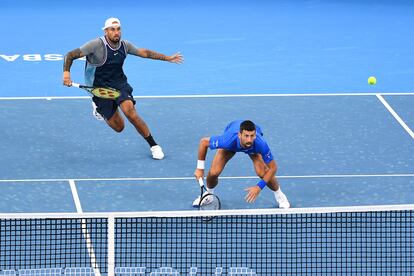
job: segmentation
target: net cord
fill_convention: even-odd
[[[238,215],[242,214],[249,215],[285,214],[320,213],[363,212],[387,211],[408,210],[414,210],[414,204],[406,204],[404,205],[383,205],[361,206],[332,207],[312,208],[301,208],[279,209],[275,208],[269,209],[243,209],[221,210],[197,211],[156,211],[134,212],[94,212],[72,213],[0,213],[0,219],[10,219],[61,218],[108,218],[110,215],[118,218],[139,217],[199,217],[208,215],[221,216]]]

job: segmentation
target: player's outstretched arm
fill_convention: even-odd
[[[178,52],[170,56],[165,55],[151,50],[140,48],[138,49],[137,50],[137,56],[139,56],[143,58],[147,58],[157,60],[161,60],[170,62],[174,63],[179,64],[183,63],[184,59],[182,54]]]
[[[204,175],[205,164],[205,160],[207,153],[209,145],[210,139],[210,137],[205,137],[200,140],[198,151],[198,154],[197,167],[194,173],[196,179],[202,178]]]

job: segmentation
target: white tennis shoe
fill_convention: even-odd
[[[276,199],[279,205],[279,208],[286,209],[290,208],[290,203],[287,198],[285,194],[281,192],[276,196]]]
[[[92,101],[93,112],[92,113],[95,118],[100,121],[104,120],[104,119],[101,114],[97,111],[97,107],[95,103]]]
[[[209,196],[205,197],[201,203],[201,205],[207,205],[212,203],[213,198],[212,196]],[[198,196],[193,202],[193,206],[194,208],[198,208],[200,203],[200,196]],[[208,193],[206,191],[203,195],[204,196],[206,194]]]
[[[161,147],[159,145],[155,145],[150,148],[152,155],[153,159],[162,160],[164,158],[164,154]]]

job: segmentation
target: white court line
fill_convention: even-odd
[[[49,97],[45,96],[40,96],[38,97],[0,97],[0,100],[39,100],[62,99],[91,99],[91,97],[87,96],[53,96]]]
[[[377,97],[383,104],[387,109],[394,117],[398,122],[406,131],[414,140],[414,134],[413,132],[407,125],[394,110],[383,97],[379,94],[376,94]]]
[[[77,213],[83,213],[83,212],[80,201],[76,186],[75,181],[73,179],[69,179],[68,181],[70,185],[71,190],[74,202],[76,207]]]
[[[93,268],[95,276],[101,276],[99,268],[97,262],[96,257],[93,246],[89,231],[88,232],[87,226],[86,219],[81,219],[81,221],[82,233],[86,242],[87,248],[88,253],[91,260],[91,264]],[[69,182],[73,198],[75,203],[76,209],[78,214],[83,214],[83,212],[80,201],[75,182],[72,178],[67,181]]]
[[[181,180],[192,180],[196,181],[194,177],[128,177],[126,178],[90,178],[68,179],[61,179],[57,178],[55,179],[0,179],[0,183],[17,182],[60,182],[73,181],[77,182],[86,181],[146,181],[158,181]],[[280,179],[292,179],[296,178],[300,179],[329,178],[353,178],[394,177],[414,177],[414,173],[408,173],[404,174],[350,174],[316,175],[286,175],[276,176]],[[223,176],[219,179],[256,179],[258,176]]]
[[[269,94],[214,94],[180,95],[174,95],[144,96],[134,95],[134,98],[141,99],[157,99],[164,98],[168,99],[181,98],[223,98],[246,97],[313,97],[336,96],[377,96],[379,93],[294,93],[280,94],[273,93]],[[0,97],[0,100],[48,100],[71,99],[90,99],[90,96],[40,96],[38,97]],[[381,93],[381,95],[393,96],[410,95],[414,95],[414,92],[405,92],[407,93],[399,92],[393,93]]]

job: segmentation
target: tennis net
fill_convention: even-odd
[[[309,208],[281,210],[277,209],[170,212],[56,214],[0,214],[0,276],[57,275],[83,275],[87,276],[114,275],[304,275],[363,275],[367,274],[396,275],[412,275],[414,271],[414,205],[326,208]],[[207,223],[201,218],[214,217]]]

